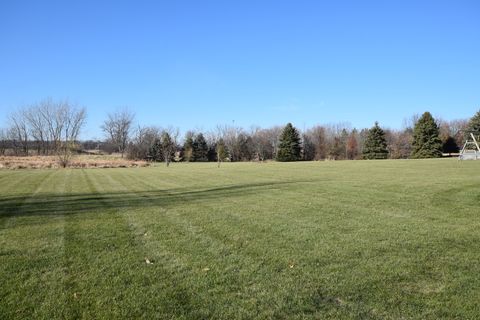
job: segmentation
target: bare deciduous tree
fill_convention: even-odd
[[[273,159],[274,155],[274,146],[276,143],[276,141],[272,142],[268,129],[262,129],[258,127],[253,127],[251,130],[251,141],[253,144],[253,149],[256,155],[256,157],[259,161],[263,161],[267,159]]]
[[[24,116],[23,110],[18,110],[18,111],[11,113],[9,117],[10,123],[9,135],[12,140],[15,154],[17,155],[20,153],[24,155],[28,155],[28,150],[29,132],[27,122]]]
[[[327,156],[327,142],[326,131],[324,127],[318,125],[308,130],[307,134],[310,138],[310,140],[314,146],[315,153],[314,158],[316,160],[322,160],[326,158]]]
[[[128,147],[127,152],[127,158],[136,160],[140,159],[151,160],[156,160],[154,155],[152,153],[152,148],[159,139],[160,141],[161,129],[154,127],[143,127],[139,126],[134,132]]]
[[[33,105],[28,108],[22,108],[10,114],[9,118],[11,125],[8,131],[8,138],[13,146],[14,152],[18,155],[20,149],[22,154],[28,155],[29,151],[29,146],[32,142],[36,144],[37,150],[37,154],[48,154],[49,150],[52,149],[59,158],[59,162],[63,167],[67,166],[72,155],[72,149],[74,149],[81,129],[85,125],[86,113],[85,108],[79,108],[66,101],[60,101],[56,102],[51,99],[46,99],[41,102]]]
[[[86,110],[83,108],[78,108],[66,102],[59,105],[57,110],[59,118],[61,122],[60,140],[56,148],[56,152],[59,158],[59,161],[62,167],[66,167],[69,163],[73,154],[72,153],[76,146],[80,132],[85,123],[86,117]]]
[[[409,157],[411,153],[412,131],[409,129],[397,130],[385,129],[385,136],[387,143],[389,153],[389,157],[393,159],[405,159]]]
[[[121,154],[122,158],[124,157],[124,154],[127,147],[131,129],[133,122],[134,118],[134,114],[128,110],[124,109],[124,110],[113,113],[108,114],[107,118],[101,127],[104,132],[107,136],[110,141],[117,146],[118,150]]]
[[[49,136],[50,138],[47,121],[49,119],[44,116],[41,111],[41,105],[35,105],[23,111],[24,116],[29,126],[29,130],[30,134],[37,146],[37,154],[48,154],[49,148]]]
[[[271,159],[275,159],[277,154],[279,142],[279,138],[282,131],[283,131],[283,127],[279,126],[276,126],[269,128],[264,131],[265,138],[268,140],[272,148],[272,154]]]
[[[49,98],[42,101],[37,105],[36,110],[41,116],[46,126],[47,138],[47,145],[53,149],[54,151],[58,150],[61,144],[61,132],[62,132],[65,120],[65,114],[64,110],[70,107],[69,101],[59,101],[57,102],[50,98]]]
[[[347,139],[346,144],[346,151],[347,149],[346,159],[352,160],[356,159],[359,155],[358,148],[358,133],[356,129],[353,129],[350,133]]]
[[[412,130],[413,132],[413,129],[418,121],[420,117],[420,115],[419,114],[415,114],[411,116],[411,117],[403,119],[403,123],[402,125],[403,129],[408,130]]]
[[[5,154],[7,147],[8,139],[7,132],[5,129],[1,128],[0,129],[0,155],[5,155]]]
[[[240,135],[243,131],[242,128],[231,125],[218,125],[217,128],[217,136],[223,139],[226,146],[229,151],[230,155],[231,161],[236,161],[240,160],[240,152],[239,139]]]

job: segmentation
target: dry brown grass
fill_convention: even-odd
[[[120,158],[115,156],[93,155],[81,155],[79,156],[74,156],[67,167],[72,168],[117,168],[144,167],[149,166],[149,163],[145,161],[133,161]],[[0,169],[33,169],[56,168],[60,168],[61,166],[56,156],[28,156],[24,157],[6,156],[0,156]]]

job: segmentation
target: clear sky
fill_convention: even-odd
[[[219,124],[235,124],[247,128],[251,125],[267,126],[292,122],[301,129],[315,124],[347,121],[356,127],[370,127],[376,119],[385,127],[400,128],[404,118],[428,110],[435,116],[451,119],[471,117],[480,107],[480,1],[453,0],[449,1],[293,1],[136,1],[5,1],[0,2],[0,126],[6,126],[6,115],[12,108],[33,103],[47,97],[70,100],[88,108],[88,122],[83,138],[102,137],[99,127],[107,112],[126,106],[137,113],[137,122],[145,125],[178,126],[183,132],[188,129],[210,129]]]

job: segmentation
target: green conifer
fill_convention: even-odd
[[[193,160],[196,161],[203,162],[208,161],[208,146],[204,137],[202,133],[199,133],[195,138],[194,142],[193,143]]]
[[[281,134],[279,146],[276,159],[279,161],[297,161],[301,159],[301,141],[299,133],[295,127],[290,123],[288,123]]]
[[[470,133],[473,133],[476,138],[479,139],[480,139],[480,109],[469,121],[466,128],[465,133],[465,138],[470,138]]]
[[[368,130],[363,149],[363,159],[386,159],[388,156],[388,152],[386,140],[385,133],[376,121],[375,124],[372,128]]]
[[[413,135],[412,154],[412,158],[430,158],[441,157],[442,153],[442,144],[441,140],[439,136],[439,128],[431,114],[429,112],[425,112],[420,118],[415,125]]]

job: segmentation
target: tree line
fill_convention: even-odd
[[[98,149],[108,152],[117,152],[123,157],[136,160],[163,161],[168,165],[173,161],[201,162],[208,161],[215,161],[219,164],[224,161],[254,161],[275,160],[279,161],[322,160],[383,159],[389,158],[394,159],[439,157],[443,154],[458,153],[463,143],[467,132],[480,133],[480,110],[470,119],[446,121],[441,119],[435,119],[428,111],[420,116],[414,116],[404,122],[402,130],[383,128],[376,121],[371,128],[355,129],[346,123],[319,125],[300,131],[290,123],[285,126],[275,126],[268,128],[253,127],[248,130],[234,125],[223,125],[207,132],[187,131],[182,138],[178,129],[171,127],[142,126],[135,123],[135,114],[127,109],[107,114],[101,128],[106,138],[99,141],[78,141],[79,134],[85,123],[86,117],[86,110],[66,101],[57,101],[47,99],[39,103],[12,112],[8,117],[8,125],[6,129],[0,129],[0,154],[11,153],[18,156],[31,154],[46,155],[55,154],[68,160],[72,153],[87,149]]]
[[[133,123],[134,114],[122,112],[109,115],[107,120],[102,127],[121,153],[132,159],[142,159],[154,161],[165,161],[167,165],[172,161],[200,162],[213,161],[220,163],[224,161],[262,161],[266,160],[289,161],[375,159],[396,159],[440,157],[444,154],[458,153],[464,141],[466,132],[480,132],[480,111],[470,119],[447,121],[436,119],[428,112],[405,121],[403,130],[382,129],[377,121],[371,128],[358,130],[346,124],[326,125],[318,125],[301,132],[290,123],[283,127],[277,126],[266,128],[253,127],[248,131],[240,127],[224,125],[207,132],[187,131],[181,142],[178,129],[163,129],[156,127],[124,127],[124,133],[118,132],[112,135],[109,127],[122,127],[112,125],[110,119],[115,119],[119,122]],[[127,142],[114,140],[120,136],[130,137]]]

